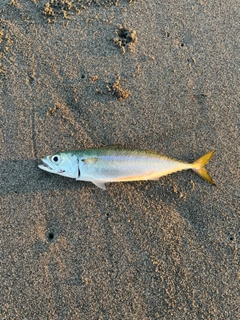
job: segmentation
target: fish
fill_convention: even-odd
[[[136,150],[125,149],[118,145],[111,145],[102,147],[80,150],[61,152],[42,158],[42,164],[38,165],[39,168],[45,171],[67,177],[73,178],[77,180],[91,182],[100,188],[106,190],[105,183],[116,182],[150,180],[159,180],[159,178],[179,171],[192,169],[196,173],[203,179],[213,185],[216,185],[214,181],[205,168],[205,166],[215,153],[215,150],[210,151],[192,163],[184,162],[162,155],[154,151]]]

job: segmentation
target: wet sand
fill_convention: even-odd
[[[240,236],[239,201],[240,197],[239,142],[240,79],[239,64],[240,49],[239,40],[239,4],[238,0],[222,1],[98,1],[54,1],[40,0],[32,1],[1,1],[0,10],[0,224],[1,239],[0,264],[1,319],[236,319],[240,318],[239,307],[239,258]],[[213,148],[217,151],[207,167],[218,187],[211,186],[191,171],[181,172],[154,181],[107,184],[107,191],[103,191],[92,184],[49,174],[38,169],[41,157],[60,151],[94,147],[116,143],[132,148],[153,150],[184,161],[193,161]]]

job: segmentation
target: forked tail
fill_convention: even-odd
[[[210,183],[211,184],[216,185],[214,181],[208,173],[204,166],[208,163],[214,154],[215,152],[215,150],[212,151],[208,153],[207,153],[198,159],[194,162],[193,163],[194,167],[191,169],[195,172],[203,179]]]

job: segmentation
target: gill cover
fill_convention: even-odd
[[[78,160],[76,156],[70,153],[60,153],[42,158],[42,160],[43,164],[38,166],[41,169],[48,172],[72,178],[78,178],[79,174],[78,165]]]

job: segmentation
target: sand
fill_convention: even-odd
[[[240,84],[239,53],[240,8],[238,0],[218,1],[151,0],[147,1],[79,1],[15,0],[1,1],[0,10],[0,232],[0,319],[225,319],[240,319],[239,278],[240,221],[239,216],[240,147],[239,140]],[[38,169],[41,157],[59,151],[95,147],[116,143],[132,148],[153,150],[184,161],[192,161],[214,148],[217,152],[207,167],[218,187],[211,186],[191,171],[181,172],[162,178],[158,181],[107,184],[107,191],[103,191],[92,184],[49,174]]]

